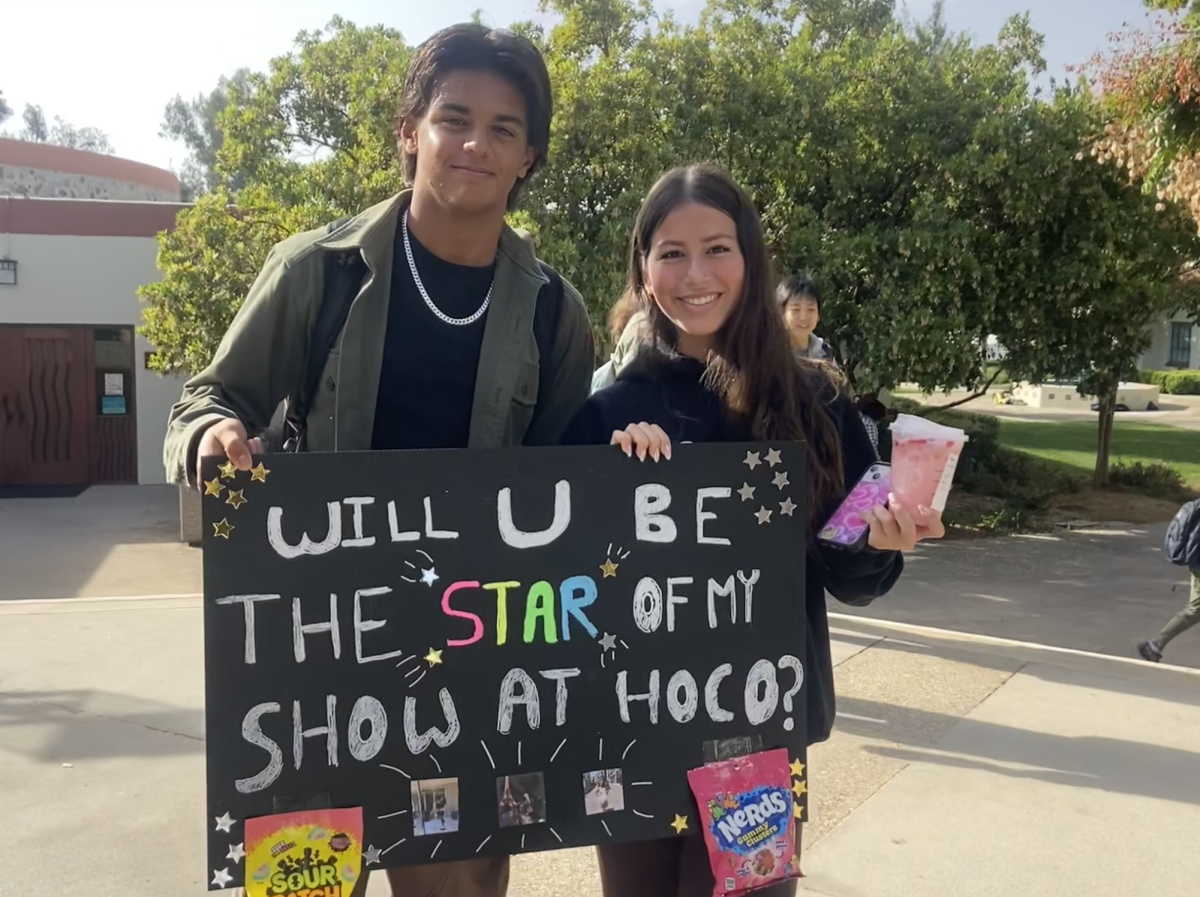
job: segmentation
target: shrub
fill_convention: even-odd
[[[1109,483],[1114,486],[1132,489],[1152,496],[1175,499],[1187,496],[1186,485],[1179,471],[1169,465],[1159,462],[1148,463],[1136,462],[1129,463],[1117,462],[1109,466]]]
[[[1200,370],[1165,370],[1161,371],[1143,371],[1139,373],[1139,378],[1144,382],[1157,385],[1163,393],[1170,395],[1200,395]]]

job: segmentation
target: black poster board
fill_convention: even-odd
[[[208,859],[215,881],[235,886],[245,879],[240,847],[245,819],[304,809],[363,807],[366,869],[696,833],[701,825],[685,773],[707,761],[780,746],[805,763],[804,457],[798,444],[676,445],[672,461],[638,462],[612,447],[261,456],[250,473],[205,461],[203,491]]]

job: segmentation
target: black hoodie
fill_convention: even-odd
[[[755,441],[746,428],[730,422],[717,395],[702,385],[703,363],[690,358],[665,354],[643,346],[612,385],[593,394],[573,419],[562,439],[564,444],[581,445],[609,444],[614,430],[622,430],[631,423],[644,422],[660,425],[674,444]],[[828,739],[836,714],[825,591],[848,605],[863,606],[889,591],[904,568],[901,552],[883,552],[868,548],[854,555],[827,547],[818,547],[809,552],[806,573],[807,659],[805,664],[808,693],[808,732],[810,744]],[[860,418],[851,403],[831,388],[828,407],[840,434],[844,459],[844,481],[850,489],[877,458]],[[822,509],[821,520],[833,515],[841,496]]]

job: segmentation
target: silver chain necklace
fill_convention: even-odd
[[[427,306],[440,320],[449,325],[460,326],[470,325],[479,319],[486,311],[490,303],[490,298],[494,281],[494,276],[484,300],[478,310],[469,316],[461,318],[450,317],[437,307],[430,297],[425,288],[418,272],[412,249],[407,226],[408,214],[407,209],[402,219],[402,230],[407,261],[414,281]]]

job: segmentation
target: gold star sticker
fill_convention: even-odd
[[[265,468],[261,461],[256,467],[250,470],[252,483],[254,481],[265,483],[267,475],[271,472]]]
[[[240,507],[248,501],[244,496],[244,490],[234,490],[230,489],[229,494],[225,503],[233,506],[235,510],[240,509]]]
[[[224,479],[231,479],[235,477],[237,472],[237,468],[232,461],[227,461],[226,463],[219,466],[220,477]]]
[[[790,764],[791,775],[799,777],[804,775],[805,764],[798,760],[794,760]]]
[[[802,819],[803,815],[803,808],[800,804],[796,803],[794,805],[794,817],[798,819]]]
[[[431,668],[435,665],[443,663],[441,649],[436,650],[431,648],[428,653],[423,659],[428,662]]]
[[[807,786],[805,782],[801,781],[795,781],[792,786],[792,790],[795,795],[799,796],[807,793]]]
[[[219,497],[224,487],[220,483],[218,478],[214,477],[212,480],[204,482],[205,489],[204,494],[206,496],[217,496]]]
[[[676,814],[674,820],[671,825],[677,833],[681,833],[688,828],[687,816]]]
[[[608,578],[616,576],[619,565],[611,561],[611,559],[606,559],[606,563],[599,566],[603,573],[604,578]]]
[[[227,518],[224,518],[219,522],[214,523],[214,535],[223,538],[227,539],[236,527],[228,522]]]

